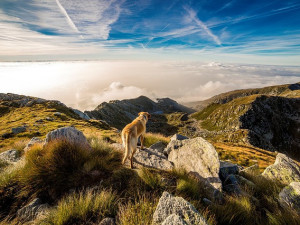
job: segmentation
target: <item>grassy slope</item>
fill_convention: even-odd
[[[10,133],[12,128],[22,126],[26,124],[27,128],[26,132],[18,134],[6,139],[0,139],[0,151],[6,150],[10,148],[15,146],[19,142],[25,142],[29,141],[33,137],[37,137],[44,138],[48,132],[61,127],[68,126],[74,126],[78,129],[89,135],[99,135],[106,136],[112,138],[116,138],[116,132],[103,123],[95,120],[89,121],[84,120],[80,119],[77,115],[70,112],[67,108],[60,105],[51,104],[47,103],[41,104],[36,104],[30,107],[22,107],[18,108],[14,107],[9,107],[9,110],[2,114],[0,118],[0,136],[6,133]],[[63,114],[60,116],[55,116],[54,113],[56,112],[60,112]],[[46,120],[47,117],[53,118],[55,120],[51,121]],[[43,122],[36,122],[42,118]]]

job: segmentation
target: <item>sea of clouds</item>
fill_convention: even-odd
[[[237,89],[254,88],[282,84],[300,82],[300,67],[292,66],[253,65],[241,64],[224,64],[215,62],[205,63],[201,62],[167,61],[157,62],[159,61],[75,61],[71,62],[4,62],[0,63],[0,93],[13,93],[41,97],[47,99],[54,99],[62,101],[67,105],[82,110],[91,110],[104,101],[128,99],[144,95],[154,99],[162,97],[169,97],[182,103],[203,100],[223,92]]]

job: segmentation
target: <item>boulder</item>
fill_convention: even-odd
[[[24,222],[25,221],[29,221],[33,220],[42,214],[48,209],[49,205],[47,204],[42,204],[41,200],[38,198],[35,199],[27,205],[17,211],[17,217]]]
[[[229,163],[231,162],[224,161],[220,161],[220,165],[219,176],[222,181],[226,181],[224,180],[229,176],[227,175],[234,174],[238,174],[239,170],[239,167],[235,164]]]
[[[174,167],[173,165],[167,158],[163,153],[155,149],[152,149],[148,148],[142,150],[138,149],[134,155],[134,162],[138,165],[136,166],[141,166],[150,168],[154,168],[162,170],[170,170]]]
[[[156,150],[160,152],[164,152],[163,151],[165,147],[165,144],[164,143],[160,141],[161,142],[158,142],[150,146],[149,149]]]
[[[45,144],[47,144],[50,142],[54,140],[64,140],[70,143],[77,144],[75,145],[80,145],[85,148],[90,149],[92,149],[91,148],[86,138],[81,131],[78,130],[74,127],[63,127],[50,132],[47,134]]]
[[[163,151],[163,152],[165,155],[169,155],[170,153],[173,149],[177,149],[182,146],[182,142],[178,140],[173,140],[169,142],[167,146]]]
[[[221,189],[221,181],[219,177],[220,162],[219,161],[218,155],[215,149],[211,144],[201,137],[196,138],[183,140],[178,142],[177,148],[172,149],[168,156],[168,160],[174,163],[175,168],[184,168],[188,172],[190,172],[197,176],[200,179],[211,185],[216,189],[220,191]]]
[[[236,179],[235,175],[231,174],[230,175],[229,174],[223,183],[223,190],[228,193],[231,194],[237,195],[241,195],[242,192],[241,191],[237,178]]]
[[[202,225],[206,225],[207,223],[200,213],[195,209],[193,205],[192,205],[181,197],[174,197],[170,194],[167,192],[163,192],[153,216],[153,225],[168,224],[176,224],[178,223],[170,223],[173,221],[178,221],[182,222],[178,224],[189,224],[190,225],[195,224]]]
[[[177,141],[179,140],[182,141],[180,140],[190,139],[187,137],[179,134],[175,134],[171,137],[170,141],[177,140]]]
[[[276,157],[275,163],[266,168],[264,172],[261,174],[266,178],[271,179],[275,179],[284,184],[288,185],[292,182],[300,182],[300,168],[292,159],[281,153],[278,153]]]
[[[279,201],[282,207],[290,207],[294,209],[300,213],[300,182],[292,182],[282,190],[279,194]]]
[[[162,224],[163,225],[187,225],[187,224],[183,218],[178,215],[174,214],[172,214],[166,218]]]
[[[24,149],[25,152],[29,150],[30,148],[36,144],[41,144],[45,141],[43,140],[41,140],[41,139],[37,137],[33,137],[29,142]]]
[[[101,221],[99,224],[100,225],[115,225],[116,224],[114,218],[107,217],[102,220]]]
[[[24,126],[19,126],[21,127],[12,128],[12,132],[13,134],[17,134],[21,133],[26,132],[26,127]]]
[[[0,160],[2,160],[9,163],[14,162],[16,162],[20,160],[20,155],[18,151],[14,149],[12,149],[1,153],[0,156]]]

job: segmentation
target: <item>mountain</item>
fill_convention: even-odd
[[[249,96],[257,94],[262,95],[271,95],[276,96],[291,97],[296,96],[299,94],[300,86],[300,82],[298,83],[273,86],[251,89],[246,89],[236,90],[224,93],[219,94],[208,99],[201,101],[200,101],[185,103],[186,106],[196,110],[198,111],[203,109],[207,106],[213,103],[222,104],[226,103],[233,100],[234,99],[242,97]]]
[[[216,142],[223,142],[249,145],[272,151],[284,152],[297,159],[300,159],[300,86],[298,82],[297,84],[275,86],[258,89],[251,89],[234,91],[215,96],[204,104],[211,103],[198,112],[191,116],[199,121],[200,129],[207,131],[207,136]]]
[[[156,120],[162,119],[159,115],[170,113],[180,112],[190,114],[196,111],[185,106],[179,104],[175,101],[169,98],[163,98],[157,99],[157,103],[145,96],[141,96],[135,99],[117,100],[102,103],[93,110],[91,111],[84,111],[89,117],[97,119],[106,121],[110,125],[119,129],[122,129],[126,124],[131,122],[135,118],[137,117],[138,113],[142,111],[146,111],[150,113],[154,116]]]

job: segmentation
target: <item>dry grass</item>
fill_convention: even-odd
[[[160,141],[164,143],[166,146],[169,142],[171,140],[167,137],[163,135],[158,133],[153,133],[149,132],[145,134],[144,145],[144,146],[149,147],[153,144],[154,144]]]

